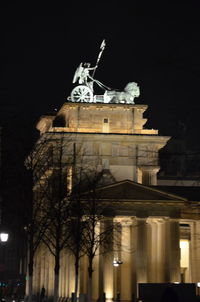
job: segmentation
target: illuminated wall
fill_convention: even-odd
[[[181,253],[180,261],[182,282],[190,282],[190,276],[189,272],[190,266],[190,244],[189,240],[183,239],[181,239],[180,242],[180,255]]]

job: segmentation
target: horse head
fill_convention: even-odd
[[[134,82],[130,82],[125,86],[124,91],[130,94],[134,97],[139,97],[140,93],[140,90],[138,84]]]

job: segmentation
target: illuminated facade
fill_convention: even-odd
[[[128,179],[148,185],[157,185],[157,173],[160,168],[158,162],[158,150],[162,148],[170,137],[159,136],[157,130],[151,129],[144,129],[143,127],[147,120],[143,118],[143,112],[147,109],[146,105],[111,104],[99,103],[101,104],[89,103],[65,103],[56,116],[48,116],[42,117],[38,123],[37,127],[41,134],[49,132],[54,134],[62,132],[68,141],[70,136],[71,143],[75,143],[82,148],[85,156],[100,169],[109,169],[116,181]]]
[[[94,264],[93,287],[93,298],[98,299],[104,292],[107,299],[114,299],[119,292],[122,300],[131,301],[133,296],[137,297],[138,283],[187,282],[200,282],[200,246],[197,234],[200,226],[200,222],[196,218],[195,208],[191,214],[187,199],[170,193],[163,192],[157,188],[157,174],[159,170],[158,152],[167,142],[169,137],[159,136],[157,130],[143,128],[147,120],[142,117],[147,107],[146,105],[102,103],[78,103],[66,102],[56,115],[42,116],[36,127],[41,132],[41,138],[48,145],[50,141],[59,141],[60,137],[67,143],[66,154],[71,157],[71,164],[82,164],[85,170],[89,165],[91,170],[109,172],[112,177],[100,189],[102,198],[107,201],[112,202],[115,215],[113,219],[121,224],[121,245],[117,255],[114,251],[108,256],[96,256]],[[45,247],[38,250],[35,259],[33,290],[36,295],[44,285],[48,297],[53,295],[54,260]],[[59,293],[60,297],[70,297],[74,289],[74,276],[73,257],[66,253],[61,256],[60,280]],[[81,262],[79,293],[87,293],[87,259],[83,258]],[[123,261],[121,265],[113,267],[113,261]],[[34,189],[37,194],[38,188],[36,182]]]

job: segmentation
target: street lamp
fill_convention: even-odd
[[[2,246],[2,250],[0,256],[1,254],[1,265],[3,265],[3,269],[1,273],[1,277],[4,279],[5,278],[4,274],[5,274],[4,268],[5,262],[5,245],[8,240],[9,235],[8,234],[5,230],[0,228],[0,243]],[[0,289],[0,297],[1,301],[3,301],[3,297],[2,296],[3,292],[2,291],[2,286]]]
[[[116,259],[118,260],[114,259],[113,262],[113,266],[117,267],[122,264],[123,264],[123,261]]]
[[[123,265],[123,261],[117,258],[114,258],[113,263],[114,268],[115,266],[114,273],[114,292],[115,300],[118,302],[120,301],[120,293],[118,291],[118,268],[122,263]]]
[[[197,282],[196,286],[197,284],[197,294],[199,297],[200,293],[200,282]]]
[[[7,242],[8,240],[8,238],[9,236],[7,232],[0,232],[0,242]]]

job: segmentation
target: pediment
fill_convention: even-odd
[[[140,184],[130,180],[125,180],[118,182],[105,186],[101,187],[96,190],[99,198],[102,199],[106,199],[130,201],[173,201],[187,201],[187,199],[180,196],[165,192],[159,189],[157,189],[156,185],[155,187],[151,187]]]

